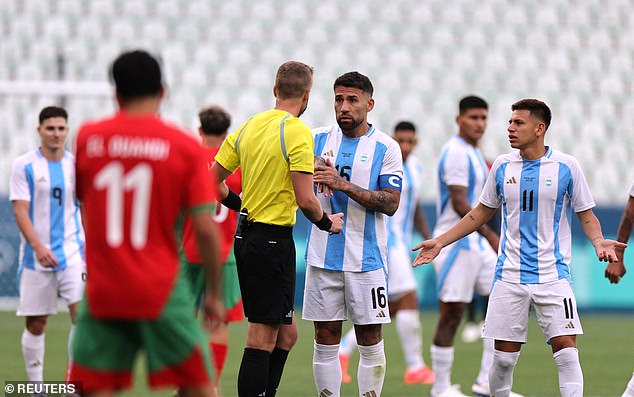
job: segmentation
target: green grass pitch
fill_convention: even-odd
[[[620,396],[634,369],[634,313],[601,315],[581,313],[585,334],[578,339],[582,367],[584,372],[586,396]],[[528,342],[524,347],[515,371],[514,390],[527,396],[559,396],[556,368],[550,351],[533,317]],[[312,323],[299,320],[300,337],[296,346],[289,357],[278,396],[302,397],[316,395],[311,364],[313,338]],[[0,375],[3,380],[25,380],[20,344],[23,321],[12,312],[0,312]],[[429,396],[430,385],[405,385],[402,380],[404,370],[403,355],[393,324],[383,327],[387,360],[387,372],[382,396],[390,397]],[[66,342],[69,318],[65,312],[50,318],[47,328],[46,339],[45,380],[63,380],[66,356]],[[465,344],[457,339],[453,369],[452,382],[461,384],[463,392],[470,394],[470,388],[478,372],[481,343]],[[246,332],[246,322],[230,325],[231,342],[227,362],[221,382],[223,397],[236,396],[236,379]],[[425,361],[429,363],[429,345],[437,320],[436,312],[424,312],[422,316],[424,333]],[[134,388],[121,394],[123,396],[145,396],[150,394],[146,385],[142,357],[138,362]],[[351,361],[350,367],[353,383],[342,386],[342,396],[356,396],[356,367],[358,359],[358,354]],[[151,395],[172,396],[171,390],[160,390]]]

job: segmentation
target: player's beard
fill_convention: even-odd
[[[353,118],[349,121],[346,121],[344,125],[344,122],[343,124],[340,118],[338,116],[337,121],[337,123],[342,131],[346,132],[351,131],[355,129],[360,126],[363,122],[363,119],[357,120]]]

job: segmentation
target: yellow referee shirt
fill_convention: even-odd
[[[242,206],[249,211],[248,220],[262,223],[286,226],[295,225],[297,205],[289,171],[314,172],[314,141],[310,128],[298,118],[285,111],[273,109],[255,115],[226,138],[215,158],[215,162],[233,173],[238,167],[242,167]]]

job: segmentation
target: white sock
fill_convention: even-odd
[[[583,396],[583,375],[579,361],[578,350],[575,348],[564,348],[553,354],[555,362],[558,368],[560,393],[562,397],[572,397]]]
[[[353,326],[344,336],[341,341],[340,349],[340,353],[344,354],[344,355],[348,356],[352,355],[353,351],[356,349],[357,345],[356,334]]]
[[[634,372],[624,392],[621,397],[634,397]]]
[[[340,390],[342,379],[342,374],[338,356],[340,345],[324,345],[314,342],[313,367],[313,373],[315,382],[319,396],[340,397]]]
[[[482,339],[483,344],[483,348],[481,362],[480,370],[476,382],[481,385],[488,383],[489,373],[491,367],[493,362],[494,340],[489,338]]]
[[[70,370],[73,360],[72,347],[74,337],[75,329],[75,325],[71,324],[68,337],[68,346],[67,344],[68,352],[68,363],[66,376],[67,380],[69,380]]]
[[[40,335],[33,335],[26,328],[23,332],[21,341],[22,347],[22,351],[28,380],[34,382],[43,382],[43,366],[45,346],[45,337],[44,333]]]
[[[513,371],[521,352],[505,352],[494,350],[492,365],[489,372],[489,386],[491,395],[497,397],[508,397],[511,392],[513,381]]]
[[[384,343],[382,339],[379,343],[371,346],[358,346],[360,354],[360,358],[358,370],[358,384],[360,397],[370,396],[375,397],[380,397],[384,381],[386,369],[386,360],[384,350]]]
[[[430,350],[432,362],[432,368],[435,374],[435,380],[432,389],[435,394],[440,393],[447,389],[451,386],[450,379],[451,371],[454,355],[454,346],[446,347],[442,347],[432,344]]]
[[[417,369],[424,366],[424,360],[422,354],[422,328],[417,310],[401,310],[396,313],[396,329],[399,336],[405,359],[406,365],[408,369]]]

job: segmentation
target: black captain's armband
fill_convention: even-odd
[[[236,193],[229,189],[229,192],[227,197],[223,200],[221,202],[223,205],[232,210],[237,212],[240,211],[241,206],[242,202],[240,196],[236,194]]]

